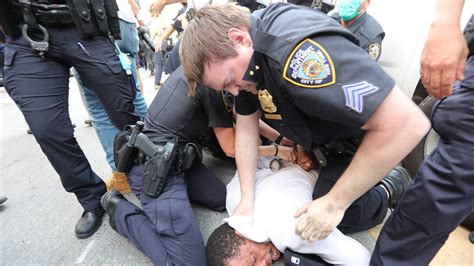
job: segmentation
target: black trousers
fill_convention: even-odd
[[[371,261],[371,265],[428,265],[432,259],[443,245],[452,231],[474,210],[474,160],[472,156],[474,149],[474,57],[470,57],[465,67],[464,81],[456,85],[451,96],[443,99],[434,107],[431,119],[433,128],[441,137],[437,147],[422,164],[415,178],[414,183],[403,198],[384,226],[378,239]]]
[[[204,242],[197,221],[191,206],[190,202],[201,204],[211,209],[221,211],[225,211],[226,187],[218,177],[200,162],[195,161],[191,168],[183,174],[177,174],[175,169],[170,170],[164,189],[158,198],[152,198],[141,192],[143,166],[135,166],[128,175],[128,180],[133,192],[140,200],[144,209],[142,209],[127,201],[119,204],[115,216],[116,225],[119,233],[127,238],[156,265],[207,265]]]
[[[367,230],[381,223],[385,217],[388,209],[388,198],[384,189],[378,186],[376,186],[368,191],[355,201],[352,204],[346,211],[341,223],[338,225],[338,229],[345,234],[358,232]],[[313,193],[313,199],[318,198],[328,193],[345,170],[349,164],[349,162],[335,158],[327,157],[327,166],[321,170]]]
[[[74,27],[47,27],[49,35],[49,51],[46,58],[42,58],[32,50],[29,43],[22,37],[15,39],[7,38],[5,52],[5,86],[8,93],[23,113],[26,121],[42,150],[60,177],[62,184],[66,191],[74,193],[85,210],[89,210],[100,207],[100,198],[106,190],[104,183],[92,170],[83,152],[75,139],[68,108],[69,72],[70,67],[74,67],[79,73],[84,83],[98,96],[114,125],[119,129],[123,129],[125,125],[134,124],[139,118],[135,113],[133,102],[135,93],[118,59],[114,46],[108,38],[101,36],[85,39],[80,36]]]

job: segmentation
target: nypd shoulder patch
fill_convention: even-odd
[[[344,93],[346,102],[345,103],[346,107],[347,107],[358,113],[362,113],[364,106],[364,97],[365,97],[379,91],[379,88],[365,81],[361,82],[342,86]]]
[[[294,48],[294,49],[290,54],[284,67],[283,76],[289,82],[301,87],[310,88],[320,88],[336,83],[336,75],[333,62],[330,56],[322,46],[316,42],[310,39],[306,39]]]

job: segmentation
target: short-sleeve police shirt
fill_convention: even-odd
[[[263,77],[258,85],[258,89],[265,89],[271,84],[277,87],[272,89],[282,91],[287,103],[291,103],[311,129],[313,136],[318,135],[318,139],[329,140],[361,132],[360,128],[367,122],[395,85],[393,80],[360,47],[343,37],[336,35],[330,36],[320,36],[305,39],[295,46],[283,65],[264,55],[256,56],[260,53],[255,52],[251,66],[261,64],[260,69],[268,69],[260,73]],[[257,96],[247,93],[240,93],[236,100],[236,112],[242,115],[248,115],[254,113],[260,106]],[[278,105],[278,99],[274,99],[277,110],[281,109]],[[265,119],[265,113],[261,107],[262,116]],[[284,120],[286,114],[279,114]],[[251,71],[260,71],[255,69]]]
[[[206,87],[199,87],[194,96],[189,96],[188,82],[184,76],[181,66],[176,71],[171,74],[156,96],[150,107],[145,120],[145,133],[155,142],[163,142],[173,140],[176,135],[182,141],[200,142],[203,139],[209,136],[211,128],[218,127],[233,127],[232,113],[228,109],[221,93]]]

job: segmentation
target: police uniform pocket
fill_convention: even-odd
[[[10,49],[6,48],[8,49],[5,49],[4,58],[4,63],[5,67],[9,67],[13,66],[14,59],[17,52],[14,50]]]
[[[119,57],[115,50],[115,47],[111,44],[109,40],[100,38],[96,40],[80,43],[79,47],[81,48],[82,52],[81,57],[88,61],[97,65],[105,74],[109,74],[111,72],[114,74],[122,73],[123,69],[119,60]]]
[[[193,212],[189,201],[186,195],[187,191],[178,191],[173,194],[173,199],[170,200],[171,213],[172,225],[174,231],[177,235],[181,235],[187,232],[189,227],[192,225],[195,220]]]
[[[171,204],[170,204],[173,199],[165,199],[163,200],[159,200],[156,202],[152,202],[144,206],[144,210],[148,208],[153,204],[155,208],[153,212],[149,212],[145,210],[147,214],[154,224],[155,230],[160,235],[172,237],[177,237],[172,227],[171,208]]]

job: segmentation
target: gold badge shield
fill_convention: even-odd
[[[273,98],[271,94],[265,89],[266,90],[259,90],[258,93],[258,98],[260,102],[262,109],[267,113],[274,113],[277,111],[277,107],[276,106],[273,102]]]

